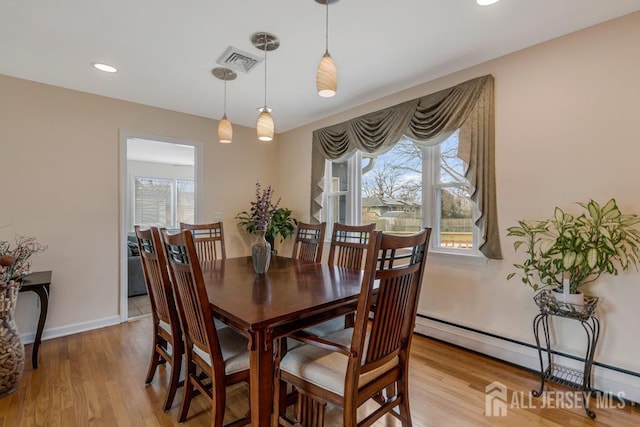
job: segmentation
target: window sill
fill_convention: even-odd
[[[427,257],[427,262],[433,262],[444,265],[462,265],[469,266],[486,267],[488,264],[488,259],[480,254],[467,254],[455,252],[444,251],[430,248]]]

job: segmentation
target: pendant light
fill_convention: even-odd
[[[226,110],[227,86],[227,81],[236,79],[237,75],[235,72],[227,68],[221,67],[212,69],[212,74],[217,78],[224,81],[224,111],[222,119],[218,123],[218,138],[220,143],[231,143],[233,135],[232,123],[227,119]]]
[[[251,39],[252,43],[255,47],[264,51],[265,76],[264,81],[264,106],[259,109],[260,113],[258,117],[256,127],[258,139],[262,141],[272,141],[274,134],[274,122],[270,113],[271,109],[267,105],[267,51],[271,51],[276,50],[279,46],[279,40],[275,35],[264,32],[254,33]]]
[[[337,1],[338,0],[315,0],[316,2],[326,5],[325,30],[325,52],[317,68],[316,85],[319,97],[332,97],[336,94],[338,85],[338,73],[336,65],[328,50],[328,35],[329,31],[328,27],[329,19],[329,3]]]

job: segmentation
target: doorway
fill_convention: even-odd
[[[143,227],[156,226],[171,229],[178,229],[180,222],[197,223],[201,184],[201,143],[193,142],[121,132],[120,145],[120,240],[121,244],[120,293],[120,304],[121,322],[137,317],[150,315],[150,306],[134,233],[134,226],[139,225]]]

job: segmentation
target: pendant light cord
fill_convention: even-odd
[[[224,77],[224,112],[223,117],[226,118],[226,110],[227,92],[227,84],[228,74],[225,70]]]
[[[328,54],[328,36],[329,8],[329,0],[325,0],[326,4],[326,10],[325,29],[325,39],[326,45],[325,43],[326,49],[325,53]]]
[[[268,39],[266,33],[264,36],[264,48],[265,62],[265,71],[264,92],[264,106],[265,110],[267,109],[267,105],[266,101],[267,97],[267,47]]]

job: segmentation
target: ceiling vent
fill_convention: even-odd
[[[244,73],[249,73],[258,64],[263,61],[263,58],[258,57],[240,50],[234,47],[229,46],[216,62],[220,65]]]

